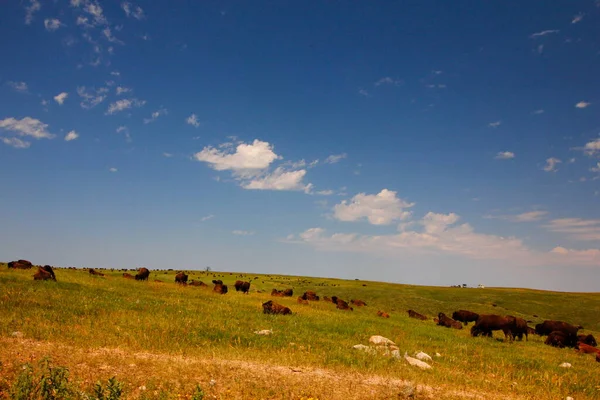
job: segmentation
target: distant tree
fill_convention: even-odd
[[[206,272],[210,272],[211,271],[211,267],[209,266],[208,265],[205,269]]]

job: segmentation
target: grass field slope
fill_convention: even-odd
[[[529,340],[508,342],[497,331],[494,338],[470,337],[468,326],[461,330],[437,327],[431,318],[442,312],[449,315],[461,308],[484,314],[514,315],[530,321],[530,327],[548,318],[583,325],[583,332],[600,336],[600,294],[495,288],[474,289],[416,286],[366,281],[236,273],[188,271],[190,278],[208,283],[208,287],[185,286],[174,283],[176,271],[151,271],[148,282],[122,278],[122,271],[103,270],[104,276],[90,275],[86,269],[55,269],[57,281],[33,281],[35,269],[14,270],[0,264],[0,398],[20,398],[14,388],[26,362],[35,367],[48,356],[54,366],[67,367],[72,398],[90,398],[95,384],[113,378],[122,383],[122,398],[165,399],[381,399],[400,398],[563,399],[571,395],[575,400],[600,398],[600,365],[589,355],[547,346],[539,336],[529,336]],[[403,360],[353,349],[354,344],[367,344],[371,335],[381,335],[395,341],[401,354],[422,351],[434,357],[429,370],[418,369]],[[361,299],[368,305],[346,312],[323,300],[299,304],[296,298],[309,289],[321,296],[336,296],[344,300]],[[265,315],[261,304],[271,299],[292,309],[293,315]],[[248,296],[234,290],[233,283],[238,279],[252,282]],[[220,279],[230,287],[224,296],[213,292],[212,279]],[[271,297],[271,289],[294,289],[294,297]],[[426,322],[407,317],[408,308],[430,317]],[[255,330],[273,330],[271,335],[256,335]],[[388,319],[376,316],[379,309],[390,314]],[[559,367],[570,362],[571,368]]]

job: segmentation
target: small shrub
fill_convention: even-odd
[[[122,388],[122,383],[120,382],[114,377],[109,378],[105,388],[100,381],[96,383],[93,389],[93,394],[91,397],[87,397],[91,400],[120,400],[123,391]]]
[[[199,384],[197,384],[193,394],[192,395],[191,400],[203,400],[205,395],[205,394],[202,388]]]
[[[40,398],[44,400],[63,400],[71,397],[72,391],[68,380],[69,372],[66,367],[53,367],[49,358],[45,358],[40,361],[41,369],[41,375],[39,379],[40,385]]]
[[[28,362],[22,366],[22,370],[17,377],[10,390],[10,398],[14,400],[27,400],[32,399],[36,391],[36,386],[34,382],[34,374],[33,367]]]

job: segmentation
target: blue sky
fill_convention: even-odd
[[[3,3],[0,30],[4,57],[0,67],[0,183],[0,219],[5,227],[0,243],[0,257],[6,261],[24,257],[35,263],[87,267],[204,269],[311,275],[437,285],[461,283],[597,292],[600,279],[600,84],[600,3],[596,1],[524,2],[451,2],[441,1],[339,3],[315,2],[105,2],[94,0],[25,0]]]

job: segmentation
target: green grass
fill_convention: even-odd
[[[33,270],[8,270],[4,264],[0,269],[0,337],[11,338],[14,331],[22,332],[26,339],[59,343],[84,349],[104,347],[121,349],[125,351],[249,361],[379,375],[437,387],[535,399],[562,398],[570,395],[576,399],[600,398],[600,388],[597,378],[600,366],[590,355],[579,355],[571,349],[557,349],[544,345],[542,337],[530,337],[528,341],[509,343],[494,339],[469,337],[469,328],[458,331],[435,326],[433,321],[418,321],[407,317],[406,310],[410,308],[431,317],[442,311],[449,314],[458,309],[466,309],[480,313],[511,314],[533,321],[531,326],[545,319],[556,319],[583,325],[586,332],[600,338],[600,293],[565,293],[518,289],[469,289],[400,285],[377,282],[250,274],[244,274],[253,281],[249,296],[234,292],[233,284],[238,274],[214,273],[229,286],[230,292],[225,295],[213,294],[210,282],[214,274],[191,270],[190,277],[210,284],[209,288],[183,287],[173,284],[175,272],[152,271],[149,283],[123,279],[120,272],[106,272],[106,278],[91,276],[84,270],[56,270],[58,282],[32,281]],[[351,348],[358,343],[368,344],[368,338],[376,333],[396,341],[402,353],[422,350],[431,355],[438,352],[444,356],[434,360],[432,371],[421,371],[401,361],[359,353]],[[331,303],[311,302],[309,306],[296,304],[296,297],[309,289],[330,297],[334,295],[348,301],[352,298],[365,300],[368,306],[351,312],[338,310]],[[290,316],[262,315],[261,303],[272,299],[291,308],[294,314]],[[269,295],[272,288],[284,289],[294,287],[294,298],[274,298]],[[261,329],[272,329],[275,334],[266,338],[252,333]],[[377,309],[391,313],[391,318],[383,319],[376,316]],[[174,379],[157,372],[154,381]],[[568,370],[557,366],[567,361],[574,366]],[[270,391],[278,392],[281,388],[264,388],[266,398]]]

